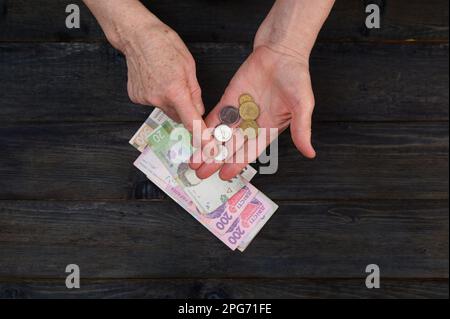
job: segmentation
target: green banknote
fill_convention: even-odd
[[[220,178],[217,172],[210,177],[202,180],[197,177],[195,171],[189,168],[188,161],[193,153],[193,149],[191,145],[191,135],[182,125],[169,121],[165,121],[157,127],[148,135],[147,142],[157,156],[166,167],[178,183],[182,186],[184,190],[198,206],[206,213],[210,213],[223,204],[245,186],[246,182],[240,175],[229,181],[225,181]]]

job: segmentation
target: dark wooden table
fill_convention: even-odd
[[[0,298],[19,297],[200,297],[268,297],[448,297],[449,255],[448,150],[449,81],[448,0],[414,0],[376,1],[382,8],[382,24],[379,30],[366,30],[364,6],[370,1],[339,0],[322,32],[312,55],[312,74],[317,101],[313,138],[319,154],[315,161],[305,160],[297,153],[287,133],[280,137],[280,170],[274,175],[255,177],[255,185],[281,206],[245,253],[232,252],[152,184],[131,164],[138,154],[127,142],[151,109],[132,105],[126,94],[126,69],[123,57],[107,44],[96,22],[82,4],[81,29],[65,29],[65,5],[81,1],[45,0],[0,0]],[[184,1],[150,1],[152,10],[179,33],[188,44],[198,63],[198,73],[207,106],[214,105],[232,75],[250,52],[252,37],[271,5],[269,0],[229,1]],[[81,289],[69,290],[65,287],[65,266],[74,263],[81,267]],[[365,266],[373,263],[381,267],[381,289],[365,288]]]

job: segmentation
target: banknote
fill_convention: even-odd
[[[146,174],[149,179],[201,223],[232,250],[244,251],[277,209],[277,205],[252,185],[247,183],[234,195],[211,212],[202,211],[189,195],[185,192],[185,188],[181,186],[160,159],[147,144],[148,137],[154,130],[168,120],[173,125],[177,125],[162,112],[156,109],[145,122],[131,139],[130,143],[143,153],[134,164]],[[249,165],[240,175],[247,182],[255,176],[256,170]]]
[[[185,193],[183,189],[159,160],[150,148],[147,148],[133,164],[142,171],[151,181],[185,209],[192,213],[195,212],[199,215],[198,209],[189,196]]]
[[[227,201],[227,202],[218,207],[216,210],[211,213],[203,215],[203,219],[206,219],[206,223],[218,233],[223,234],[229,231],[229,228],[234,226],[236,220],[238,220],[241,216],[241,215],[247,208],[258,193],[259,192],[252,184],[247,184]]]
[[[149,164],[141,160],[135,165],[139,166],[151,181],[188,212],[220,240],[231,249],[234,250],[239,247],[239,242],[231,243],[226,239],[230,236],[225,234],[221,234],[215,231],[210,222],[205,222],[205,215],[201,214],[195,205],[185,193],[181,187],[175,183],[176,184],[167,183],[164,181],[171,181],[171,174],[166,170],[166,176],[161,176],[164,172],[165,167],[160,163],[155,166],[160,168],[156,171],[151,171],[155,167],[153,162],[150,167]],[[149,149],[143,152],[151,152],[151,149]],[[150,168],[150,172],[146,170]],[[154,174],[158,171],[158,175]],[[220,215],[216,217],[220,219]]]
[[[147,139],[151,132],[160,125],[167,121],[171,122],[173,126],[177,124],[169,118],[164,112],[157,108],[155,108],[150,115],[137,131],[134,135],[129,142],[130,144],[141,152],[147,147]],[[243,170],[240,175],[247,181],[251,181],[257,172],[251,165],[247,165]]]
[[[210,213],[223,204],[246,185],[246,181],[239,175],[227,181],[221,179],[218,172],[203,180],[198,178],[195,171],[191,169],[187,163],[193,153],[190,134],[189,132],[179,125],[174,125],[168,121],[166,121],[151,132],[147,140],[149,145],[174,178],[185,190],[188,195],[194,200],[196,204],[203,212]]]
[[[267,196],[260,192],[257,197],[258,200],[265,203],[265,209],[264,213],[260,215],[256,224],[252,228],[247,231],[247,234],[240,243],[238,249],[239,251],[243,252],[253,240],[265,225],[275,212],[278,208],[278,205],[268,198]]]
[[[145,151],[144,150],[147,146],[147,139],[149,135],[153,132],[153,128],[145,122],[141,126],[138,130],[130,140],[129,142],[130,144],[141,152]]]
[[[147,140],[150,133],[154,130],[152,126],[148,124],[149,118],[146,122],[142,124],[138,130],[130,140],[129,143],[134,147],[141,152],[143,152],[147,146]],[[250,165],[247,165],[240,174],[242,178],[243,178],[247,181],[251,181],[258,171]]]
[[[189,204],[183,206],[183,201],[187,198],[179,193],[183,191],[182,190],[170,187],[155,175],[148,175],[148,177],[154,184],[165,192],[171,198],[192,215],[196,219],[201,223],[214,235],[231,249],[233,250],[237,249],[242,252],[245,250],[267,221],[273,214],[278,207],[273,202],[267,201],[268,205],[263,206],[263,212],[259,211],[259,215],[255,214],[258,218],[257,222],[252,224],[252,228],[249,229],[244,226],[241,231],[239,224],[235,223],[223,234],[216,233],[213,229],[209,227],[205,224],[203,215],[197,213],[196,208]],[[255,198],[260,201],[263,201],[267,199],[262,193],[258,193]]]
[[[241,189],[250,178],[246,179],[239,176],[229,181],[223,181],[219,176],[218,172],[205,180],[198,180],[194,171],[190,169],[186,162],[192,153],[190,142],[190,136],[186,136],[184,141],[175,138],[171,138],[168,134],[180,126],[168,118],[162,111],[156,110],[150,116],[130,141],[132,145],[142,152],[149,141],[156,153],[182,187],[189,188],[185,191],[191,196],[198,206],[202,208],[206,213],[210,213],[223,204],[232,196]],[[243,174],[253,177],[256,172],[253,168],[249,167],[243,171]]]
[[[216,212],[209,214],[202,214],[173,178],[168,171],[154,154],[146,157],[146,160],[136,163],[153,183],[162,190],[216,236],[220,240],[233,250],[236,248],[242,252],[246,248],[273,214],[278,206],[266,196],[260,192],[256,193],[255,197],[246,195],[243,190],[232,197],[227,205],[229,206],[228,210],[236,213],[234,217],[239,213],[239,222],[236,217],[231,219],[223,213],[228,211],[220,207]],[[224,233],[221,229],[226,229],[219,224],[231,224]],[[146,149],[144,154],[152,154],[152,149]],[[253,187],[250,183],[245,187]],[[238,211],[234,210],[237,206]]]
[[[134,165],[148,176],[155,176],[163,183],[163,187],[156,185],[167,193],[171,194],[175,201],[192,214],[199,215],[197,219],[203,224],[212,230],[216,234],[224,234],[246,208],[249,203],[255,198],[259,191],[252,184],[247,184],[226,202],[213,211],[209,213],[202,212],[193,202],[190,198],[178,184],[171,175],[169,171],[162,164],[150,148],[147,148],[135,162]]]
[[[252,230],[255,229],[260,222],[265,216],[269,212],[274,209],[273,202],[261,193],[256,197],[248,204],[240,215],[230,227],[227,231],[227,237],[226,239],[230,244],[239,243],[241,246],[247,237],[250,242],[253,238],[248,237],[252,234]]]
[[[171,126],[176,126],[177,123],[170,119],[161,109],[155,108],[150,115],[141,126],[130,140],[129,143],[141,152],[148,146],[147,142],[148,136],[152,133],[154,129],[161,125],[165,122],[169,122]]]
[[[129,143],[141,152],[148,146],[147,141],[148,137],[157,127],[161,125],[165,122],[169,122],[172,126],[176,126],[177,124],[167,116],[164,112],[157,108],[154,109],[154,110],[146,120],[141,126],[130,140]]]

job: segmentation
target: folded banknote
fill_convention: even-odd
[[[245,249],[276,210],[278,206],[266,196],[260,192],[248,182],[256,175],[256,170],[249,165],[239,176],[240,184],[228,195],[215,202],[218,207],[206,209],[198,202],[207,199],[211,191],[209,187],[216,184],[228,183],[220,179],[211,179],[211,183],[204,179],[205,185],[211,185],[197,191],[203,193],[198,197],[192,195],[194,194],[180,179],[170,160],[165,155],[163,150],[159,155],[148,141],[150,136],[162,128],[164,124],[170,123],[169,129],[166,128],[164,133],[178,125],[167,117],[162,111],[156,109],[131,139],[130,143],[142,153],[134,163],[149,179],[195,218],[230,248],[242,251]],[[164,151],[170,151],[165,145]],[[179,166],[183,161],[174,164]],[[186,148],[186,144],[180,147]],[[218,189],[222,189],[219,185]]]
[[[171,121],[166,121],[154,129],[147,138],[148,144],[158,158],[169,171],[178,183],[183,187],[185,191],[202,211],[209,213],[214,211],[228,200],[245,186],[245,182],[239,175],[229,181],[225,181],[220,178],[218,172],[206,179],[198,179],[195,171],[191,169],[187,163],[193,154],[190,133],[179,124],[175,124]]]

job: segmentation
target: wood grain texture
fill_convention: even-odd
[[[448,199],[448,123],[318,123],[314,128],[313,140],[319,155],[314,161],[303,159],[292,143],[288,132],[283,133],[279,141],[278,172],[272,175],[260,175],[254,179],[254,184],[271,198],[296,200],[311,199]],[[91,123],[27,124],[4,124],[0,129],[0,148],[2,152],[0,159],[0,199],[106,199],[161,198],[162,194],[132,165],[139,153],[127,143],[140,124],[130,123]]]
[[[365,267],[372,263],[379,265],[383,278],[448,278],[449,249],[448,242],[448,201],[429,201],[407,200],[403,201],[333,202],[279,202],[280,208],[245,252],[232,252],[180,207],[169,201],[81,202],[59,201],[0,201],[0,278],[65,278],[65,266],[72,263],[79,264],[83,278],[310,278],[365,278]]]
[[[0,0],[0,298],[419,298],[448,298],[449,255],[448,148],[449,61],[448,56],[448,0],[375,0],[382,8],[381,30],[368,30],[364,25],[366,0],[338,1],[324,27],[312,55],[311,70],[316,98],[313,138],[319,157],[313,161],[302,159],[285,132],[279,140],[279,170],[277,174],[255,177],[254,184],[279,204],[280,208],[245,252],[232,252],[142,175],[132,164],[138,154],[127,141],[152,110],[131,104],[126,93],[126,70],[124,57],[108,45],[96,21],[79,0]],[[144,4],[181,35],[194,55],[207,109],[215,105],[231,77],[250,52],[254,34],[274,0],[208,1],[143,0]],[[69,291],[64,287],[65,265],[75,263],[81,266],[82,286],[81,290]],[[367,290],[364,285],[365,267],[373,262],[381,267],[381,289]],[[77,2],[81,7],[81,29],[65,29],[65,6]]]
[[[315,121],[448,121],[448,93],[449,77],[448,44],[434,45],[394,45],[331,43],[318,45],[312,54],[311,69],[316,102]],[[35,122],[90,121],[130,121],[143,122],[148,112],[148,107],[135,106],[129,101],[126,90],[127,75],[124,58],[108,45],[98,44],[73,44],[62,43],[33,44],[0,44],[0,122],[31,121]],[[197,61],[198,75],[207,109],[211,109],[219,100],[231,77],[250,52],[250,46],[237,44],[191,44],[191,49]]]
[[[325,280],[317,279],[224,279],[162,279],[132,280],[128,279],[118,280],[81,280],[81,289],[68,290],[64,284],[64,280],[26,280],[18,282],[0,282],[0,298],[15,299],[24,299],[37,298],[41,299],[56,298],[72,299],[79,298],[109,298],[118,299],[131,298],[146,299],[150,298],[203,299],[215,299],[219,298],[242,299],[262,298],[266,299],[289,298],[339,298],[343,299],[354,298],[432,298],[447,299],[449,293],[447,280],[382,279],[381,289],[367,289],[362,279],[329,279]]]
[[[368,40],[448,40],[448,21],[449,15],[448,2],[444,0],[423,1],[419,0],[378,0],[369,2],[380,4],[381,12],[381,28],[368,30],[365,26],[366,13],[365,8],[368,2],[360,0],[337,1],[337,2],[320,35],[321,40],[333,39]],[[260,24],[272,6],[274,0],[256,0],[236,1],[222,0],[218,1],[194,0],[181,2],[174,0],[145,0],[144,3],[162,20],[177,31],[185,41],[206,42],[248,42],[252,40]],[[95,20],[80,0],[37,0],[33,1],[17,0],[12,1],[0,0],[0,41],[66,41],[70,40],[87,41],[104,41],[104,36]],[[81,10],[81,29],[66,29],[65,24],[65,7],[70,3],[80,4]]]

